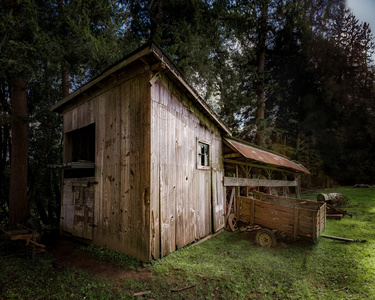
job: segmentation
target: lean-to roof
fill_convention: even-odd
[[[244,158],[255,163],[259,163],[289,169],[307,174],[311,174],[303,165],[299,164],[279,155],[260,149],[250,145],[245,142],[242,142],[236,139],[224,138],[227,143],[227,145],[231,147],[233,151],[237,152]]]

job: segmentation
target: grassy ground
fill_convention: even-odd
[[[75,266],[67,266],[56,263],[56,257],[50,254],[39,256],[32,262],[28,256],[9,256],[9,245],[2,243],[0,247],[0,298],[31,299],[64,299],[68,298],[83,299],[132,299],[134,293],[145,292],[144,299],[336,299],[375,299],[375,188],[354,189],[350,188],[336,188],[323,192],[340,192],[349,198],[350,202],[344,209],[352,213],[353,217],[346,216],[340,220],[329,220],[324,234],[357,239],[367,239],[367,243],[346,243],[322,238],[316,245],[304,241],[290,242],[281,240],[275,248],[263,248],[255,244],[252,233],[235,233],[223,232],[217,236],[197,246],[186,247],[148,265],[142,265],[127,257],[105,249],[77,246],[78,250],[94,257],[97,262],[108,261],[124,273],[132,276],[102,276],[94,271],[95,266],[85,270]],[[317,192],[305,194],[304,198],[316,199]],[[148,269],[148,276],[137,276]]]

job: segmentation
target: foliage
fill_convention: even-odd
[[[1,2],[0,42],[0,59],[1,81],[0,106],[1,110],[0,127],[1,154],[0,159],[0,208],[1,220],[6,222],[9,209],[9,187],[11,151],[11,132],[13,117],[11,108],[14,100],[11,96],[11,77],[20,73],[25,74],[27,86],[27,106],[28,116],[27,121],[29,141],[28,158],[29,165],[27,199],[31,217],[37,217],[43,224],[58,226],[60,210],[60,176],[59,171],[48,169],[46,165],[62,163],[62,155],[61,119],[50,111],[50,107],[62,97],[62,81],[61,74],[63,66],[70,74],[70,87],[75,88],[99,73],[123,54],[121,47],[122,23],[128,16],[121,7],[111,1],[23,1],[14,1],[22,14],[22,18],[18,18],[6,7],[5,2]]]
[[[373,37],[368,24],[359,22],[351,12],[345,9],[344,0],[312,1],[195,1],[184,3],[166,0],[153,1],[126,1],[132,8],[128,35],[141,36],[143,40],[152,39],[158,42],[183,72],[191,83],[229,126],[236,136],[255,142],[258,130],[263,133],[265,146],[271,148],[282,139],[286,140],[285,146],[294,147],[295,151],[291,157],[311,167],[313,185],[319,185],[323,176],[328,175],[340,182],[350,184],[357,182],[373,182],[374,178],[372,159],[367,156],[374,151],[374,69],[369,58],[374,51]],[[259,81],[257,55],[259,51],[260,19],[262,6],[268,4],[268,16],[266,29],[266,58],[264,75],[266,119],[260,122],[256,117]],[[302,140],[305,144],[300,148],[296,147]]]

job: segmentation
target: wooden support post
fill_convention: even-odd
[[[267,169],[266,168],[266,172],[268,176],[268,180],[271,180],[273,172],[273,170]],[[268,192],[271,196],[272,192],[272,188],[270,186]]]
[[[225,223],[226,224],[231,211],[231,209],[235,196],[235,190],[236,190],[234,186],[232,189],[230,200],[230,201],[227,213],[226,212]]]
[[[226,199],[227,195],[226,197],[227,193],[227,188],[228,187],[224,186],[223,197],[224,198],[223,203],[223,212],[224,212],[223,216],[225,217],[226,211],[226,207],[227,197]]]
[[[312,230],[313,234],[312,238],[314,242],[317,241],[317,215],[315,214],[313,214],[313,218],[312,225],[313,226]]]
[[[237,213],[237,206],[238,204],[236,200],[237,200],[235,197],[234,202],[235,200],[234,207],[234,212],[236,216]],[[236,178],[239,178],[239,166],[237,163],[236,168]],[[237,187],[236,189],[237,193],[236,193],[237,195],[237,199],[240,195],[240,191],[241,187]]]
[[[255,199],[253,198],[251,198],[250,203],[250,223],[252,226],[255,222]]]
[[[294,238],[297,238],[298,237],[299,227],[299,209],[298,207],[294,207],[294,235],[293,233]]]
[[[35,244],[34,244],[36,241],[35,231],[33,231],[32,237],[32,241],[35,242],[31,245],[32,247],[32,260],[36,259],[35,258]]]
[[[283,196],[286,197],[287,195],[287,187],[285,186],[283,186]],[[283,171],[282,173],[282,177],[285,182],[287,180],[287,176]]]
[[[300,193],[301,179],[301,175],[299,174],[297,174],[295,178],[295,180],[297,183],[297,185],[295,187],[295,192],[296,198],[300,198]]]

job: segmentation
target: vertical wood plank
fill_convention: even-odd
[[[154,134],[151,134],[151,181],[150,185],[151,213],[151,254],[153,259],[159,258],[161,256],[160,251],[160,233],[161,229],[160,214],[160,180],[160,151],[159,146],[160,140],[160,136],[159,132],[160,128],[160,106],[158,105],[159,99],[159,84],[154,84],[151,89],[151,132]]]
[[[250,223],[252,226],[255,222],[255,200],[254,198],[250,198]]]
[[[317,239],[317,217],[316,212],[312,212],[312,218],[313,216],[312,225],[312,237],[313,241],[316,241]]]
[[[293,229],[293,234],[294,238],[297,238],[298,237],[299,227],[299,209],[298,207],[294,207],[293,212],[294,216]]]

